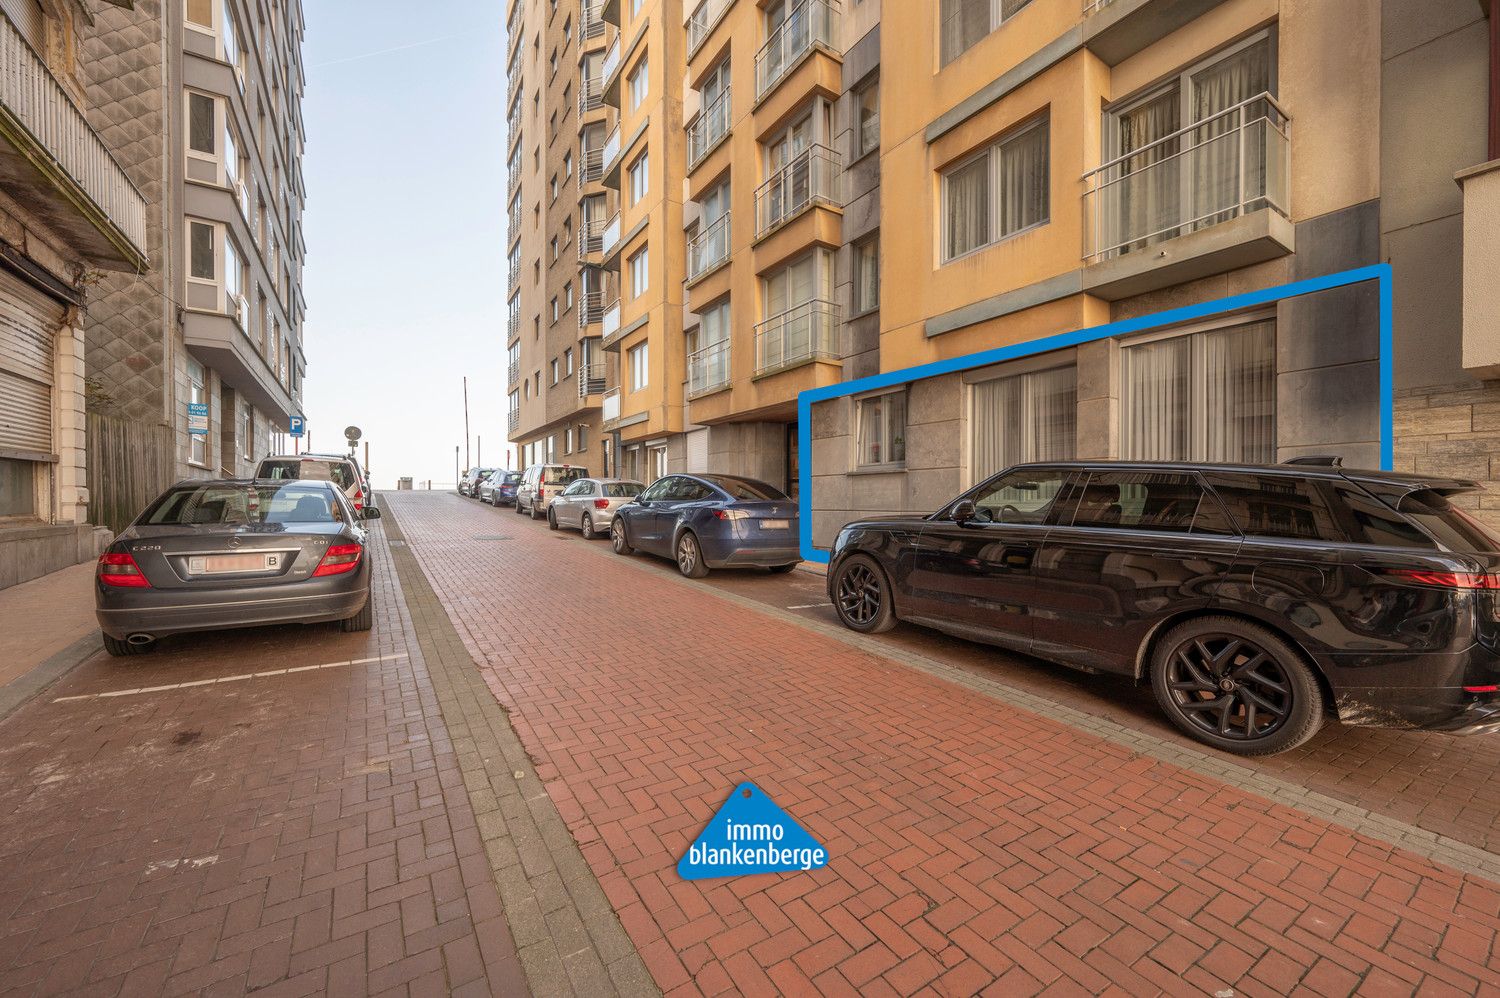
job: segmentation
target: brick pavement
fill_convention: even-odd
[[[524,994],[526,987],[459,768],[379,531],[372,547],[378,589],[376,629],[348,636],[329,626],[262,629],[174,639],[149,656],[124,661],[98,655],[0,724],[0,992],[7,994],[468,994]],[[96,694],[374,657],[380,661],[118,697]]]
[[[96,632],[92,600],[94,562],[87,562],[0,590],[0,620],[6,623],[0,630],[0,688],[13,683],[34,667],[78,641]]]
[[[394,494],[388,499],[425,571],[534,759],[548,790],[659,986],[671,994],[820,990],[836,993],[1203,993],[1233,987],[1237,994],[1500,994],[1500,886],[1389,844],[988,696],[602,552],[602,548],[451,496]],[[829,867],[803,874],[692,882],[676,879],[675,860],[741,779],[755,780],[831,851]]]

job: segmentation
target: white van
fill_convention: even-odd
[[[562,464],[535,464],[526,469],[517,488],[515,509],[516,513],[529,513],[533,519],[538,519],[545,513],[552,499],[575,481],[590,476],[587,467]]]

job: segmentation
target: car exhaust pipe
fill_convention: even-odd
[[[153,636],[145,633],[136,633],[128,636],[127,641],[133,645],[144,645],[152,643],[156,640]]]

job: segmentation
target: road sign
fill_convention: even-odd
[[[299,415],[289,417],[289,426],[288,433],[291,437],[298,438],[302,437],[305,432],[305,418]]]
[[[360,429],[356,426],[348,426],[344,432],[346,438],[351,445],[361,439],[362,433]]]
[[[207,403],[187,403],[189,434],[199,436],[206,436],[209,431],[209,408]]]

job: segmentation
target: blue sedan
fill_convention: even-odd
[[[800,562],[798,507],[785,493],[766,483],[740,476],[706,474],[698,475],[669,475],[651,484],[635,500],[617,508],[610,532],[616,554],[629,555],[637,550],[673,559],[684,576],[703,578],[711,568],[762,566],[777,572],[789,572]]]

